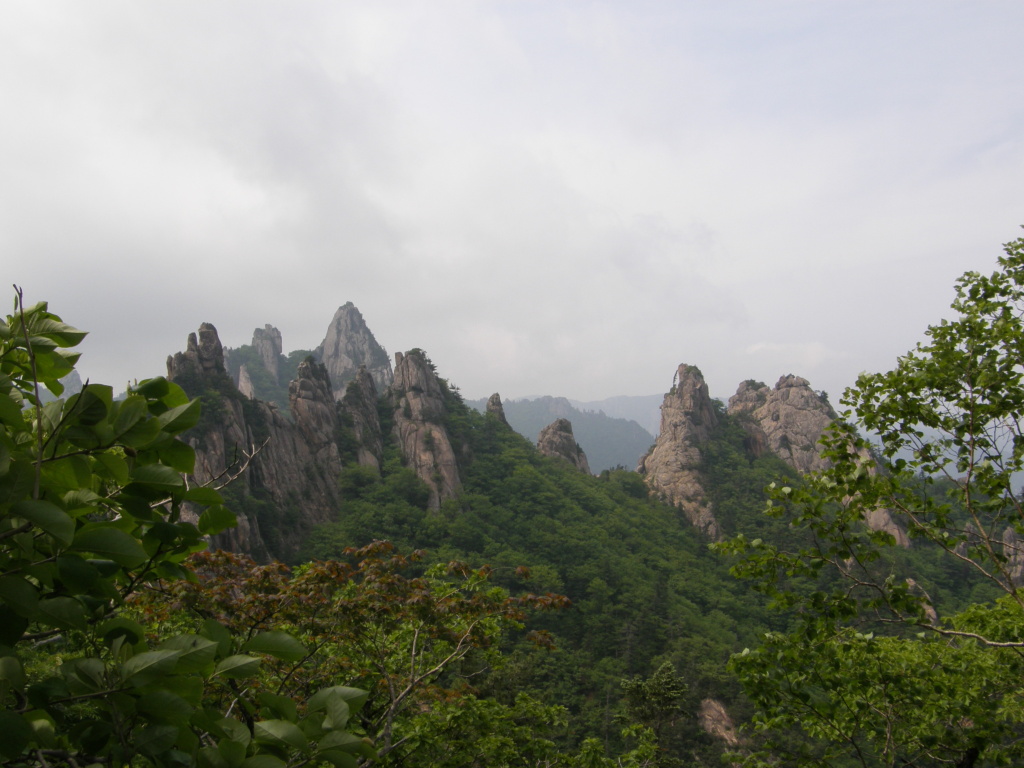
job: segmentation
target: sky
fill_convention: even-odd
[[[666,392],[680,362],[699,366],[715,396],[728,397],[742,380],[798,374],[836,398],[863,371],[886,371],[949,311],[954,282],[965,270],[994,271],[1002,244],[1024,234],[1024,2],[975,0],[791,0],[315,2],[0,1],[0,274],[89,335],[83,346],[82,377],[114,385],[165,373],[165,361],[203,321],[215,324],[226,347],[250,343],[253,329],[269,323],[282,330],[285,352],[319,345],[336,308],[352,300],[389,354],[420,346],[466,397],[552,395],[588,400]]]

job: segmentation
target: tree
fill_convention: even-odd
[[[966,273],[956,285],[955,319],[928,328],[927,339],[887,373],[862,375],[841,401],[850,409],[824,442],[831,467],[800,484],[775,488],[767,514],[783,519],[804,536],[804,546],[786,548],[767,541],[738,538],[720,548],[742,556],[734,571],[774,597],[775,605],[794,614],[791,632],[768,634],[760,648],[736,656],[731,664],[758,708],[754,728],[766,739],[764,749],[746,757],[751,766],[782,759],[789,765],[968,766],[1019,763],[1024,755],[1024,612],[1021,491],[1013,487],[1024,465],[1024,238],[1007,244],[994,274]],[[903,552],[892,534],[866,525],[880,508],[890,511],[910,537],[911,548]],[[961,582],[943,595],[920,575],[928,558],[936,559]],[[857,430],[876,435],[881,445],[871,445]]]
[[[490,568],[471,569],[459,562],[435,565],[420,575],[414,572],[423,553],[398,554],[389,542],[378,542],[346,552],[345,560],[313,562],[292,570],[279,563],[259,567],[248,558],[223,552],[198,554],[193,559],[198,582],[172,581],[137,603],[156,622],[187,614],[196,628],[213,619],[242,641],[283,625],[305,640],[312,663],[300,669],[289,663],[270,666],[268,677],[253,684],[277,695],[300,701],[311,694],[325,677],[355,680],[369,691],[369,701],[360,714],[361,727],[374,738],[382,764],[398,765],[412,753],[426,752],[438,756],[452,754],[450,742],[476,728],[494,733],[520,718],[561,717],[557,707],[543,707],[523,697],[511,709],[478,700],[467,681],[489,665],[485,656],[504,632],[521,627],[528,611],[567,607],[567,599],[552,594],[514,597],[490,583]],[[525,741],[507,738],[501,747],[509,751],[523,748]],[[546,643],[545,633],[533,633],[538,643]],[[226,701],[234,694],[222,690],[218,695]],[[490,723],[485,730],[479,720]]]
[[[366,701],[364,692],[335,686],[314,693],[297,708],[270,697],[249,700],[242,689],[267,657],[299,665],[309,656],[302,643],[274,629],[239,640],[213,620],[194,633],[150,636],[124,613],[126,601],[157,580],[195,580],[184,559],[206,545],[203,538],[235,523],[215,489],[189,486],[183,476],[193,470],[194,452],[176,436],[198,422],[200,405],[163,377],[135,384],[122,401],[115,401],[110,387],[89,383],[66,400],[59,379],[72,371],[79,356],[74,350],[86,334],[62,322],[43,302],[26,308],[18,290],[13,314],[0,323],[0,761],[13,766],[154,765],[169,768],[281,768],[326,761],[338,766],[354,766],[357,756],[374,754],[368,745],[347,731],[348,718]],[[221,710],[207,701],[206,690],[222,682],[236,694]],[[207,507],[194,523],[182,514],[185,501]],[[59,398],[43,404],[42,389]]]

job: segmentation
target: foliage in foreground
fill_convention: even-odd
[[[239,638],[213,619],[191,632],[151,637],[124,614],[125,601],[157,580],[187,582],[194,578],[184,558],[205,546],[202,538],[235,523],[214,489],[188,487],[182,476],[194,470],[194,452],[176,436],[198,422],[200,405],[162,377],[141,382],[116,402],[110,387],[90,383],[66,400],[59,379],[72,371],[79,355],[73,351],[85,334],[62,322],[44,303],[25,308],[18,292],[14,314],[0,322],[0,763],[15,766],[150,764],[170,768],[281,768],[327,762],[344,767],[373,754],[373,748],[347,731],[349,717],[366,701],[364,692],[338,686],[321,688],[295,707],[270,696],[247,697],[242,691],[267,657],[297,665],[309,660],[306,648],[292,636],[273,630]],[[208,506],[196,523],[182,518],[183,502]],[[234,693],[216,701],[208,696],[212,688]],[[59,399],[43,403],[43,389]]]
[[[833,466],[798,487],[778,487],[767,512],[806,534],[810,545],[795,548],[741,536],[721,548],[742,556],[734,571],[773,596],[777,606],[798,616],[794,631],[768,634],[760,647],[734,657],[732,667],[757,705],[756,730],[767,739],[765,749],[747,757],[746,765],[978,766],[1020,764],[1024,756],[1024,596],[1018,588],[1024,559],[1018,536],[1024,533],[1020,492],[1012,486],[1024,466],[1024,368],[1024,238],[1007,244],[998,271],[990,276],[967,272],[957,283],[956,319],[928,328],[928,341],[900,359],[894,371],[864,376],[844,396],[847,421],[836,425],[826,443]],[[864,518],[880,508],[891,510],[912,539],[912,549],[943,557],[949,570],[965,572],[979,584],[973,604],[950,615],[899,563],[892,535],[865,527]],[[853,423],[881,437],[881,467],[877,469]]]

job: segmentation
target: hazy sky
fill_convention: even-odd
[[[868,0],[389,2],[140,2],[0,0],[0,265],[7,280],[90,334],[82,374],[121,388],[126,380],[165,373],[164,362],[203,321],[212,322],[229,347],[250,342],[253,328],[270,322],[282,331],[286,350],[317,346],[337,306],[352,300],[389,353],[421,346],[466,396],[549,394],[586,399],[665,392],[679,363],[698,364],[716,395],[728,396],[744,378],[774,381],[794,372],[835,396],[862,371],[887,369],[948,311],[953,282],[964,270],[992,271],[1002,244],[1024,232],[1024,2]]]

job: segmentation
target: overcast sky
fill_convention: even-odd
[[[352,300],[389,353],[421,346],[466,396],[551,394],[584,399],[665,392],[679,362],[700,366],[714,395],[727,396],[747,377],[769,382],[794,372],[835,397],[863,370],[886,370],[948,312],[954,280],[966,270],[992,271],[1003,243],[1024,234],[1024,1],[860,0],[406,2],[80,2],[0,2],[0,272],[89,335],[80,367],[84,376],[115,385],[165,372],[164,362],[202,322],[213,322],[228,347],[249,343],[255,326],[278,326],[287,350],[316,347],[337,307]]]

